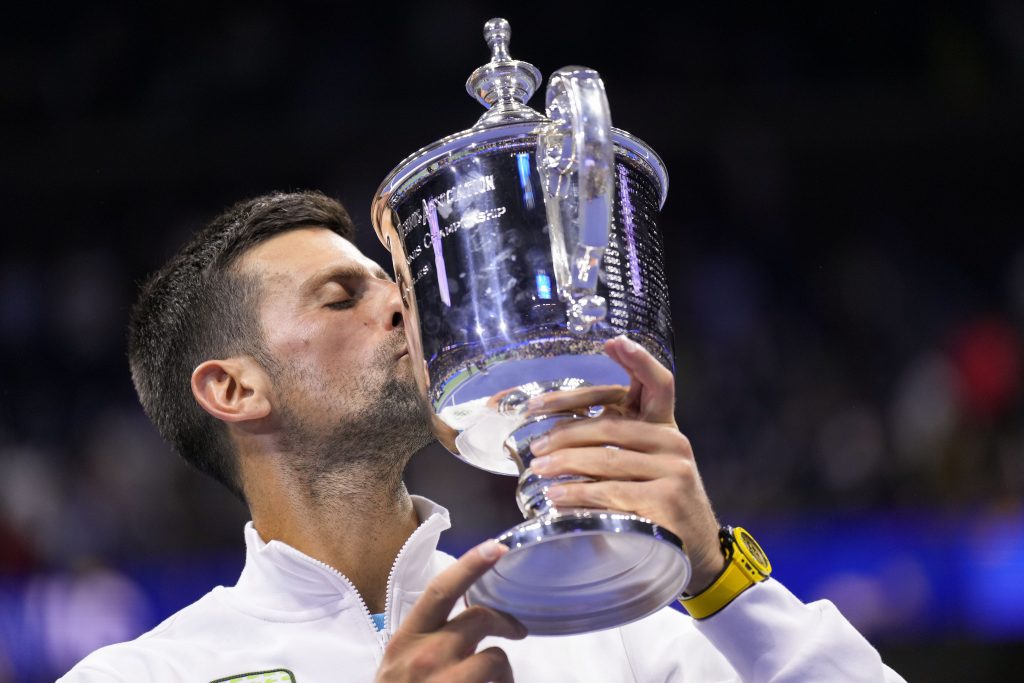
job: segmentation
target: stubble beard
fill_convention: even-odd
[[[306,371],[284,366],[276,373],[275,384],[286,388],[279,406],[282,425],[282,447],[291,454],[288,464],[313,502],[324,502],[342,495],[349,501],[379,499],[381,495],[397,497],[405,492],[402,475],[411,455],[434,439],[430,430],[429,410],[416,385],[411,373],[401,374],[395,356],[405,343],[404,336],[398,332],[377,349],[369,366],[354,369],[350,382],[344,382],[345,389],[331,385],[322,377],[312,377]],[[342,419],[333,425],[317,426],[312,419],[296,410],[296,392],[306,393],[303,403],[313,400],[349,407]]]

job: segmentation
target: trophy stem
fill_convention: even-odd
[[[511,433],[509,444],[516,444],[514,450],[520,473],[516,494],[516,500],[520,510],[527,520],[550,514],[558,514],[556,507],[547,495],[549,487],[556,484],[574,481],[592,481],[588,478],[576,475],[561,475],[554,477],[543,477],[533,472],[530,465],[534,457],[531,447],[532,442],[537,438],[548,433],[559,421],[567,420],[592,419],[570,411],[532,416],[529,422]]]

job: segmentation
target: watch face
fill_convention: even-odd
[[[736,536],[736,540],[744,551],[762,573],[767,574],[770,570],[770,564],[766,555],[762,549],[749,533],[744,530],[737,530]]]

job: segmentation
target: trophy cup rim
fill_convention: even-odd
[[[450,160],[457,152],[500,141],[539,136],[542,127],[550,121],[540,114],[537,121],[486,126],[482,128],[470,128],[445,137],[410,154],[392,169],[379,186],[371,203],[371,221],[379,240],[390,250],[383,228],[383,214],[390,206],[393,196],[434,173],[437,169],[431,166]],[[659,209],[663,208],[667,195],[669,180],[665,163],[650,145],[629,132],[612,127],[611,136],[616,154],[621,153],[649,170],[657,183],[659,194]]]

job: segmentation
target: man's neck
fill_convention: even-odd
[[[265,473],[247,480],[264,483],[255,491],[246,486],[254,526],[264,541],[279,540],[338,570],[353,583],[372,613],[384,612],[388,576],[399,550],[420,523],[403,481],[390,482],[356,472],[331,473],[322,477],[313,491],[284,472],[279,471],[269,478]]]

